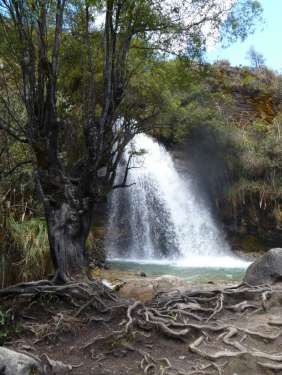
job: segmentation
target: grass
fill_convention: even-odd
[[[4,345],[10,338],[10,336],[20,333],[22,329],[21,325],[15,321],[15,317],[11,309],[7,309],[1,306],[0,311],[0,346]]]
[[[46,222],[42,219],[38,218],[34,218],[18,221],[11,216],[6,220],[5,227],[0,228],[7,233],[5,233],[5,241],[2,241],[0,252],[1,263],[0,267],[1,287],[5,286],[15,282],[35,280],[45,278],[52,269],[49,250],[48,236]]]

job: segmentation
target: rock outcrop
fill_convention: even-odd
[[[175,276],[168,275],[164,275],[156,278],[145,277],[141,277],[134,279],[129,280],[120,288],[119,293],[121,297],[128,298],[132,298],[144,302],[151,300],[154,296],[156,294],[160,292],[166,292],[173,289],[184,287],[188,288],[189,283],[183,279]]]
[[[46,354],[42,354],[40,358],[36,356],[23,353],[12,350],[5,347],[0,347],[0,375],[64,375],[69,373],[75,366],[63,363],[63,362],[50,359]]]
[[[43,368],[38,360],[25,354],[21,353],[2,347],[0,347],[0,373],[6,375],[18,375],[43,374]]]
[[[282,281],[282,248],[275,248],[268,251],[267,253],[260,257],[253,263],[249,266],[244,277],[243,281],[251,285],[272,284],[277,282]]]

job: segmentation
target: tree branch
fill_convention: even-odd
[[[2,176],[0,171],[0,180],[4,178],[6,178],[10,175],[14,173],[16,170],[24,165],[30,164],[33,162],[30,160],[25,160],[27,161],[22,161],[16,164],[12,169],[5,173],[2,172]]]
[[[0,130],[4,131],[5,132],[19,142],[24,143],[28,143],[27,139],[23,138],[12,129],[8,125],[4,124],[3,118],[2,120],[0,117]]]

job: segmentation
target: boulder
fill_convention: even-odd
[[[154,296],[156,294],[160,292],[166,292],[170,290],[175,289],[182,287],[188,287],[189,285],[184,279],[174,276],[168,275],[164,275],[156,278],[145,277],[141,277],[128,280],[122,286],[119,291],[120,296],[127,298],[131,298],[145,302],[151,300]]]
[[[44,373],[40,362],[36,359],[25,354],[14,351],[4,347],[0,347],[0,373],[6,375],[27,375],[36,374],[40,375]]]
[[[0,347],[0,375],[64,375],[69,373],[73,368],[78,366],[73,366],[59,361],[50,359],[47,354],[41,355],[41,358],[12,350],[5,347]]]
[[[282,248],[275,248],[270,250],[251,264],[246,271],[243,281],[251,285],[272,284],[277,282],[282,281]]]

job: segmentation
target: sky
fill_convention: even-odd
[[[263,11],[264,24],[258,24],[255,33],[251,35],[243,42],[237,42],[225,49],[219,46],[217,46],[207,54],[207,60],[211,62],[221,59],[226,59],[230,61],[231,65],[251,65],[246,55],[252,45],[255,50],[263,55],[265,59],[265,63],[268,67],[282,74],[282,0],[260,0],[264,13]]]

